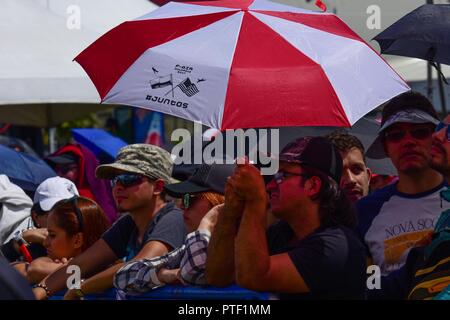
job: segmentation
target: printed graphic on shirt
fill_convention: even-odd
[[[441,201],[439,193],[443,188],[437,188],[430,193],[414,197],[405,197],[396,192],[395,187],[385,189],[387,193],[377,197],[383,204],[377,204],[372,201],[367,202],[367,205],[360,206],[361,214],[373,215],[373,219],[364,223],[370,223],[364,235],[364,239],[370,251],[374,264],[378,265],[381,269],[382,275],[386,275],[402,267],[406,261],[407,256],[411,248],[418,246],[420,241],[433,229],[436,222],[442,212],[450,208],[450,202]],[[379,212],[370,212],[374,210]]]
[[[402,234],[398,236],[388,239],[384,240],[384,259],[386,264],[390,265],[399,263],[406,258],[406,256],[410,249],[417,246],[418,244],[430,231],[420,231],[409,233]]]

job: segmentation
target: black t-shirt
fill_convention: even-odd
[[[366,286],[366,263],[364,247],[353,230],[342,226],[336,226],[324,228],[320,228],[302,240],[293,243],[289,241],[295,236],[293,231],[286,222],[280,221],[269,228],[267,233],[269,250],[271,255],[287,252],[297,270],[304,280],[311,292],[304,294],[280,294],[280,298],[285,299],[364,299]]]
[[[172,249],[182,246],[187,233],[183,217],[182,211],[173,204],[175,203],[170,202],[160,209],[148,226],[142,243],[138,243],[137,239],[138,233],[138,229],[130,215],[126,215],[117,220],[112,227],[103,234],[102,238],[114,252],[118,258],[125,258],[125,262],[131,260],[142,248],[148,241],[159,241],[169,245]]]

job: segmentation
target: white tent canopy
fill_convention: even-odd
[[[90,109],[76,104],[81,103],[99,104],[100,99],[95,87],[79,65],[72,61],[76,55],[107,31],[124,21],[134,19],[158,7],[147,0],[1,0],[0,5],[0,38],[2,43],[0,47],[0,106],[0,122],[10,122],[16,124],[51,125],[62,119],[74,116],[79,113],[85,113]],[[71,107],[53,105],[53,109],[58,108],[52,117],[52,110],[42,105],[34,111],[45,109],[44,113],[37,117],[33,117],[30,105],[20,111],[29,115],[26,121],[10,113],[25,104],[54,104],[55,103],[77,103]],[[47,116],[51,118],[44,121]]]

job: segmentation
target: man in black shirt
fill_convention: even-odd
[[[280,154],[280,168],[274,179],[266,186],[271,198],[268,199],[263,179],[258,170],[248,162],[240,165],[229,181],[226,194],[225,209],[218,222],[209,247],[206,276],[209,283],[217,285],[227,285],[223,279],[231,280],[234,278],[239,285],[252,290],[276,292],[283,298],[332,299],[363,299],[365,295],[365,257],[364,248],[352,229],[356,223],[356,217],[350,201],[338,186],[342,172],[342,159],[338,151],[327,139],[320,137],[304,137],[296,140],[287,145]],[[270,201],[272,213],[280,220],[266,231],[266,218],[267,206]],[[217,263],[234,252],[234,265]]]

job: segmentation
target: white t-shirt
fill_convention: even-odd
[[[440,191],[447,189],[447,183],[445,182],[437,187],[427,192],[413,195],[405,194],[397,191],[396,184],[390,185],[358,201],[357,206],[359,220],[358,231],[368,248],[374,264],[380,267],[383,276],[402,267],[411,248],[417,246],[417,242],[434,229],[435,224],[443,211],[450,208],[450,203],[440,197]]]

